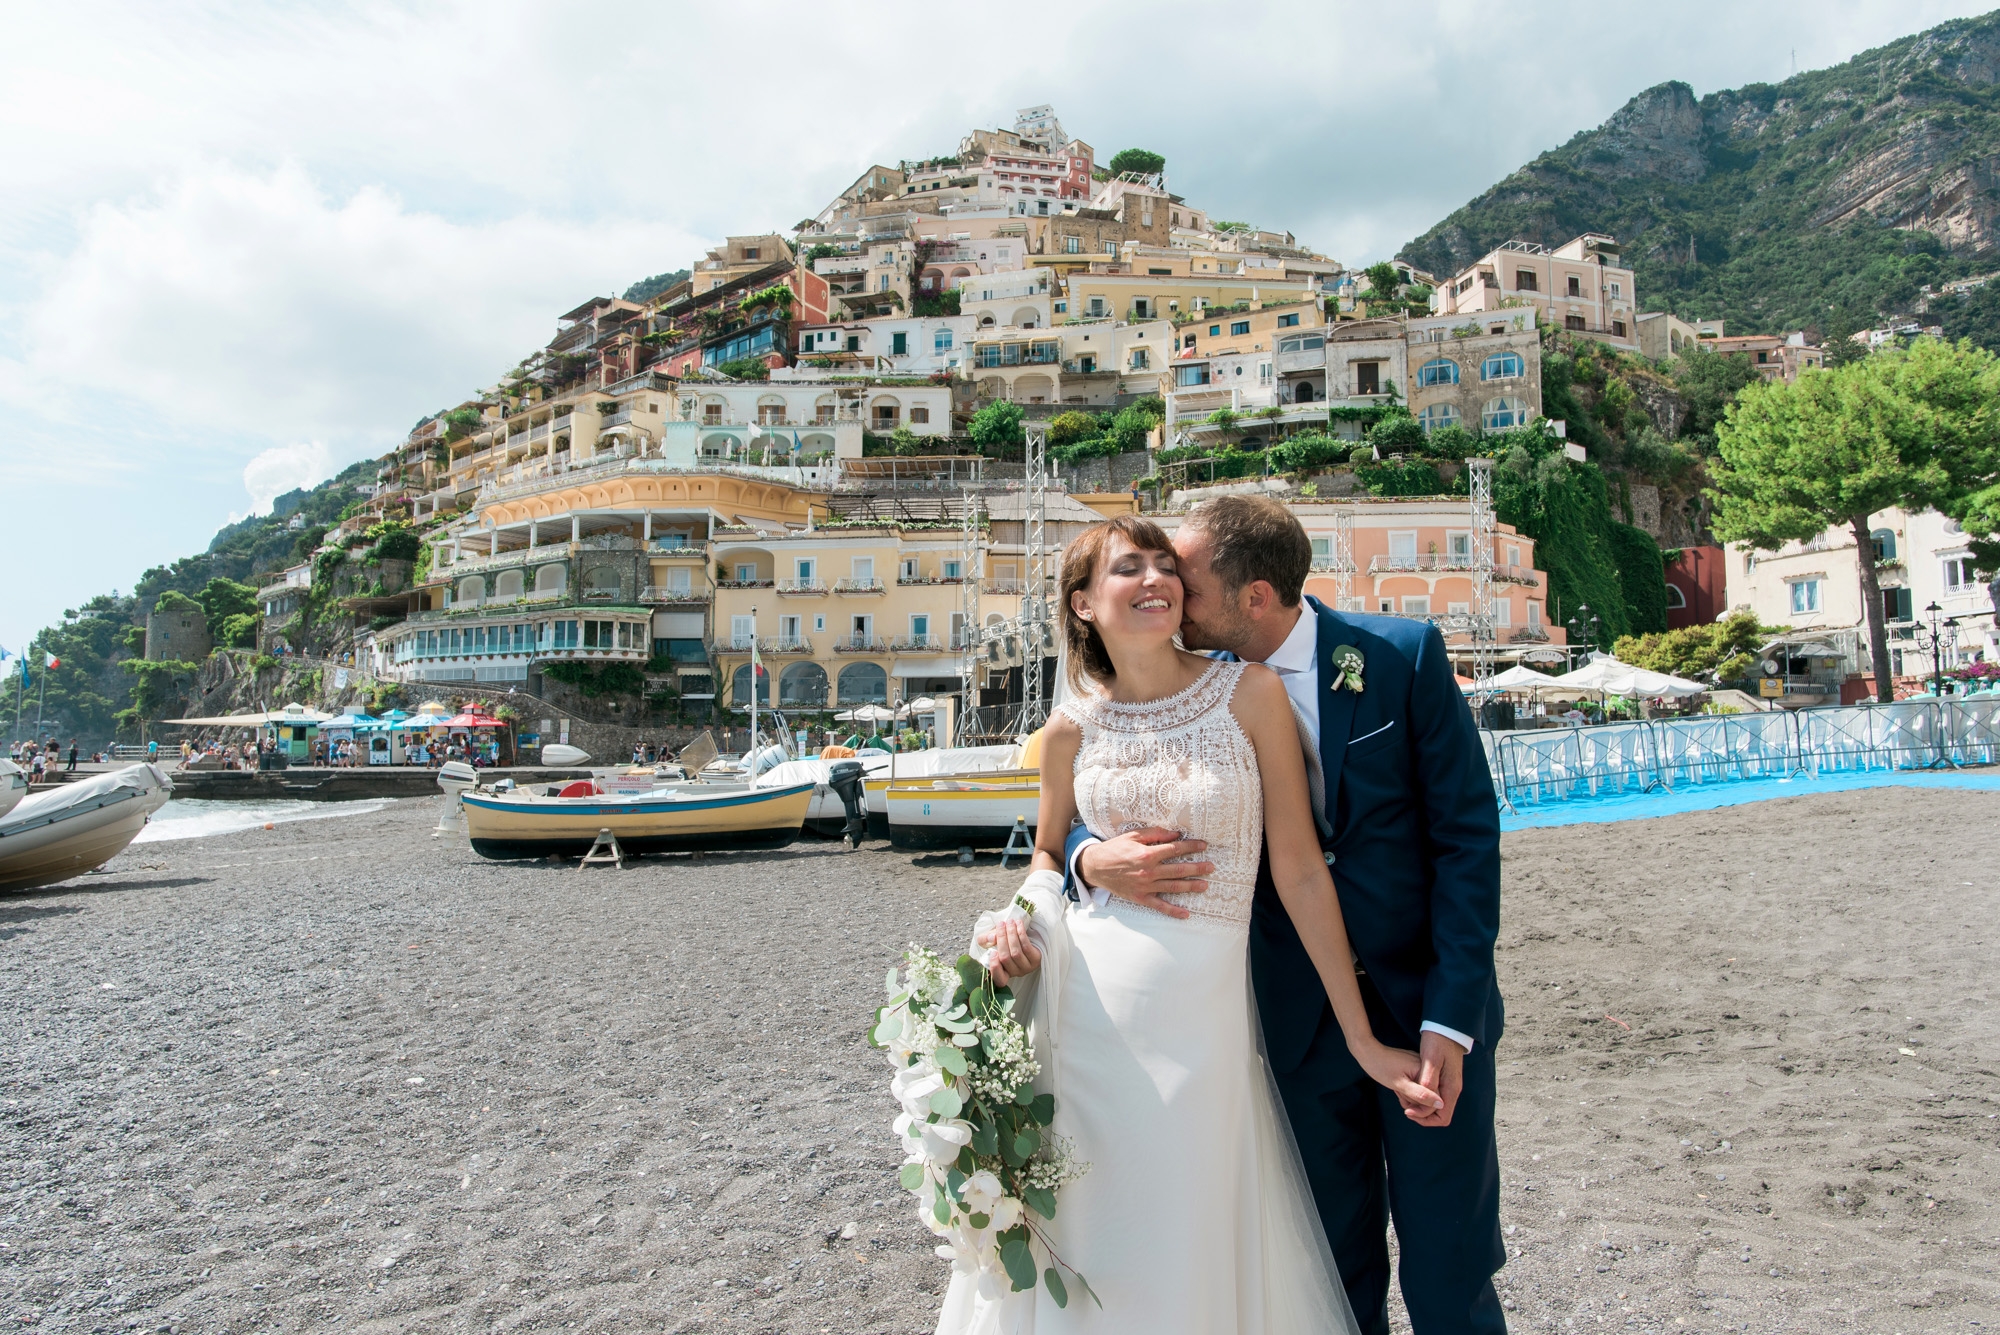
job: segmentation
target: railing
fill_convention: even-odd
[[[847,578],[836,581],[835,588],[838,593],[880,593],[885,591],[881,580],[870,578]]]
[[[834,653],[875,653],[888,652],[888,643],[880,638],[864,635],[849,635],[836,638],[832,645]]]
[[[777,641],[770,638],[747,636],[731,636],[711,641],[708,646],[711,654],[745,654],[751,651],[753,643],[760,654],[773,652]]]
[[[899,574],[896,582],[900,586],[919,586],[928,585],[963,584],[964,576],[929,576],[917,575],[913,576]]]
[[[692,586],[681,588],[647,585],[641,589],[641,601],[648,603],[706,603],[712,601],[712,593],[706,589],[696,590]]]
[[[781,637],[771,642],[768,652],[774,654],[801,654],[810,655],[813,651],[813,647],[809,639],[798,637]]]
[[[897,652],[942,652],[945,646],[942,637],[931,635],[898,637],[892,643],[892,649]]]
[[[981,587],[983,593],[995,595],[1018,595],[1023,592],[1024,585],[1022,581],[1011,579],[996,579],[984,582]]]
[[[1382,572],[1429,572],[1445,570],[1469,570],[1473,567],[1471,553],[1431,553],[1423,554],[1375,556],[1371,558],[1369,568],[1371,574]]]
[[[1496,795],[1504,810],[1551,802],[1741,780],[1919,770],[2000,763],[2000,694],[1965,698],[1934,698],[1733,715],[1704,715],[1600,726],[1480,733]]]
[[[630,422],[633,415],[629,407],[607,415],[601,415],[599,423],[599,431]]]
[[[532,427],[529,433],[530,442],[546,437],[549,430],[549,424],[543,423]]]
[[[780,594],[799,595],[824,595],[829,591],[824,583],[815,579],[798,579],[782,579],[775,581],[776,589]]]
[[[774,587],[776,581],[770,580],[752,580],[722,579],[715,582],[715,587],[719,589],[747,589],[770,588]]]

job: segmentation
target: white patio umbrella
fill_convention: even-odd
[[[1550,685],[1563,688],[1646,698],[1681,698],[1708,692],[1708,686],[1667,674],[1634,667],[1607,655],[1600,654],[1578,669],[1548,680]]]

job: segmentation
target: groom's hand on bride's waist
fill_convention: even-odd
[[[1177,861],[1205,851],[1205,841],[1182,838],[1177,831],[1152,826],[1086,845],[1077,852],[1075,869],[1084,884],[1181,920],[1189,917],[1188,911],[1173,903],[1160,900],[1160,895],[1204,892],[1215,865],[1206,861]]]

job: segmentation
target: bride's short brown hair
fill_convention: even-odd
[[[1068,544],[1063,557],[1059,595],[1059,615],[1068,657],[1067,672],[1071,686],[1081,690],[1087,680],[1106,683],[1115,677],[1115,670],[1095,625],[1077,615],[1071,595],[1088,587],[1095,578],[1104,553],[1114,535],[1125,537],[1134,547],[1147,552],[1173,552],[1172,543],[1165,531],[1152,521],[1128,513],[1090,527]]]

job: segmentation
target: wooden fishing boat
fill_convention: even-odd
[[[1031,838],[1037,821],[1040,793],[1039,770],[1014,770],[954,776],[900,779],[887,783],[884,794],[889,839],[893,847],[913,849],[948,849],[1004,846],[1018,822],[1025,822]]]
[[[807,782],[776,787],[702,783],[658,787],[644,794],[592,793],[569,797],[519,791],[507,792],[474,789],[460,799],[473,851],[487,858],[506,859],[585,854],[602,831],[609,830],[627,854],[765,849],[787,846],[797,838],[815,787]]]

